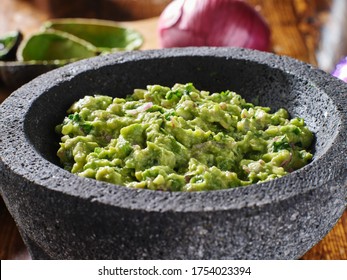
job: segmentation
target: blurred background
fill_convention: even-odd
[[[95,18],[108,19],[120,21],[138,20],[158,16],[171,0],[101,0],[96,1],[90,0],[76,0],[72,1],[58,0],[27,0],[27,2],[32,2],[33,5],[42,12],[52,17],[82,17]]]
[[[326,71],[331,71],[337,62],[346,52],[347,33],[344,29],[347,25],[347,1],[342,0],[243,0],[255,8],[265,19],[269,24],[271,28],[272,51],[280,54],[289,55],[304,61],[318,66]],[[0,13],[0,36],[6,32],[14,30],[21,30],[25,36],[36,31],[43,21],[53,18],[74,17],[105,19],[121,22],[130,22],[127,26],[134,27],[145,35],[145,41],[142,49],[158,48],[158,40],[156,32],[156,21],[149,20],[159,16],[165,8],[172,0],[73,0],[1,0]]]

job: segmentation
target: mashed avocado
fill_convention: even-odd
[[[307,164],[313,156],[308,150],[314,137],[300,117],[289,119],[288,112],[283,108],[271,114],[270,108],[257,106],[247,102],[239,95],[229,90],[218,93],[211,93],[197,90],[192,83],[175,85],[171,88],[158,85],[149,85],[146,89],[136,89],[133,94],[124,98],[115,98],[101,95],[87,96],[73,104],[62,124],[56,127],[57,132],[63,135],[61,139],[60,148],[57,153],[65,169],[82,176],[134,188],[144,188],[154,190],[177,191],[195,191],[224,189],[247,185],[281,177]]]

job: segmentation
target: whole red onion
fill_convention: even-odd
[[[234,46],[261,50],[265,51],[269,50],[270,44],[270,30],[266,22],[256,10],[248,4],[240,0],[174,0],[165,9],[160,16],[158,25],[159,39],[160,46],[164,48],[194,46]]]

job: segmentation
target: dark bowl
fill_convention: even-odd
[[[290,58],[251,50],[227,48],[187,48],[128,52],[97,57],[67,65],[43,75],[14,92],[0,107],[0,175],[1,193],[20,230],[22,236],[34,259],[295,259],[300,257],[329,232],[346,208],[347,184],[346,160],[347,142],[347,84],[311,66]],[[269,182],[226,190],[199,192],[165,192],[128,188],[76,176],[62,169],[56,156],[59,139],[53,128],[61,122],[71,104],[85,95],[99,93],[115,96],[121,96],[131,93],[134,88],[142,88],[149,84],[172,85],[177,82],[193,82],[197,88],[213,91],[233,90],[250,100],[257,98],[260,104],[275,109],[285,107],[292,116],[302,116],[315,135],[313,161],[301,169],[283,177]]]

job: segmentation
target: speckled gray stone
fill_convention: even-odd
[[[347,146],[347,85],[341,81],[304,63],[286,57],[249,50],[228,48],[187,48],[120,53],[77,62],[43,75],[13,93],[0,107],[0,175],[1,193],[34,259],[297,259],[327,234],[342,214],[346,206],[347,186],[346,158]],[[142,88],[149,84],[172,85],[177,82],[192,82],[200,89],[215,91],[230,89],[239,93],[250,101],[257,99],[260,104],[275,108],[286,107],[293,116],[302,116],[315,134],[314,159],[309,165],[284,177],[265,183],[221,191],[185,193],[175,193],[130,189],[76,176],[62,169],[55,154],[58,147],[59,137],[54,131],[55,125],[61,122],[68,107],[76,100],[88,94],[106,94],[114,96],[131,93],[134,88]]]

